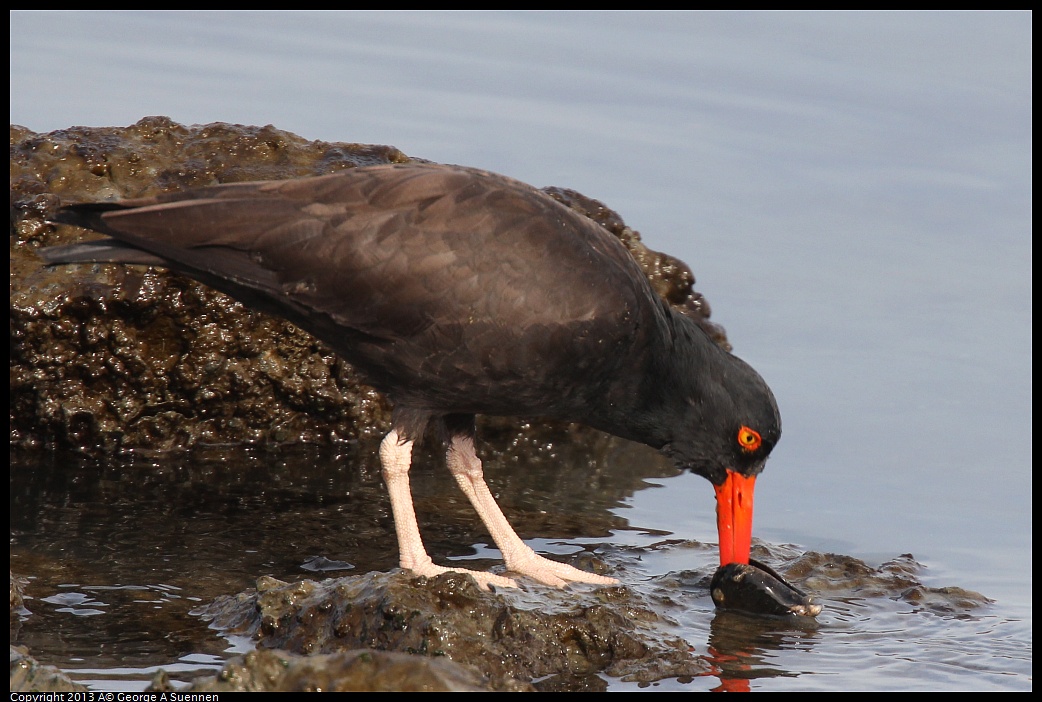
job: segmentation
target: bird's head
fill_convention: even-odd
[[[721,566],[731,563],[748,563],[751,544],[754,488],[756,477],[763,471],[767,459],[781,435],[781,421],[774,395],[760,376],[748,364],[728,354],[730,362],[712,375],[713,379],[699,384],[700,392],[688,400],[684,421],[685,431],[662,449],[679,467],[701,475],[713,483],[716,494]]]

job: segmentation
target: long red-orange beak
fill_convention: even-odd
[[[715,487],[717,502],[717,516],[720,550],[720,561],[722,566],[737,562],[747,564],[750,556],[755,476],[745,476],[727,469],[727,478],[723,484]]]

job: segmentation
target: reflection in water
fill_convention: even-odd
[[[816,620],[804,617],[760,617],[719,610],[711,620],[706,659],[713,667],[713,675],[719,678],[721,684],[717,689],[729,691],[743,691],[749,689],[749,680],[764,677],[797,676],[797,672],[789,671],[772,664],[770,652],[799,646],[810,649],[815,639],[818,627]]]

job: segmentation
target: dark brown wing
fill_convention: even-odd
[[[331,344],[397,401],[437,411],[468,411],[507,414],[569,414],[535,406],[558,389],[561,408],[582,407],[632,354],[644,348],[662,325],[660,305],[628,251],[604,229],[533,188],[502,176],[458,167],[412,164],[360,168],[329,176],[288,181],[226,185],[153,199],[69,209],[58,219],[99,230],[253,306],[284,316]]]

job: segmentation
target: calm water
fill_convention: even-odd
[[[975,589],[996,600],[986,618],[969,625],[946,620],[910,635],[881,611],[837,615],[818,634],[814,651],[782,647],[772,662],[791,676],[762,679],[754,689],[1031,688],[1031,15],[1027,13],[626,13],[15,13],[11,15],[11,121],[42,132],[74,125],[125,125],[157,113],[187,124],[220,121],[274,125],[312,139],[393,144],[412,156],[489,168],[533,184],[572,187],[617,209],[650,245],[686,259],[738,351],[768,378],[782,407],[786,433],[758,486],[756,535],[766,541],[850,554],[877,564],[909,551],[928,567],[927,584]],[[618,514],[634,526],[669,531],[681,539],[713,535],[711,492],[703,480],[682,475],[632,495]],[[870,643],[881,657],[850,656],[850,639]],[[704,622],[691,621],[686,631],[694,646],[705,646]],[[664,558],[662,572],[690,567]]]

